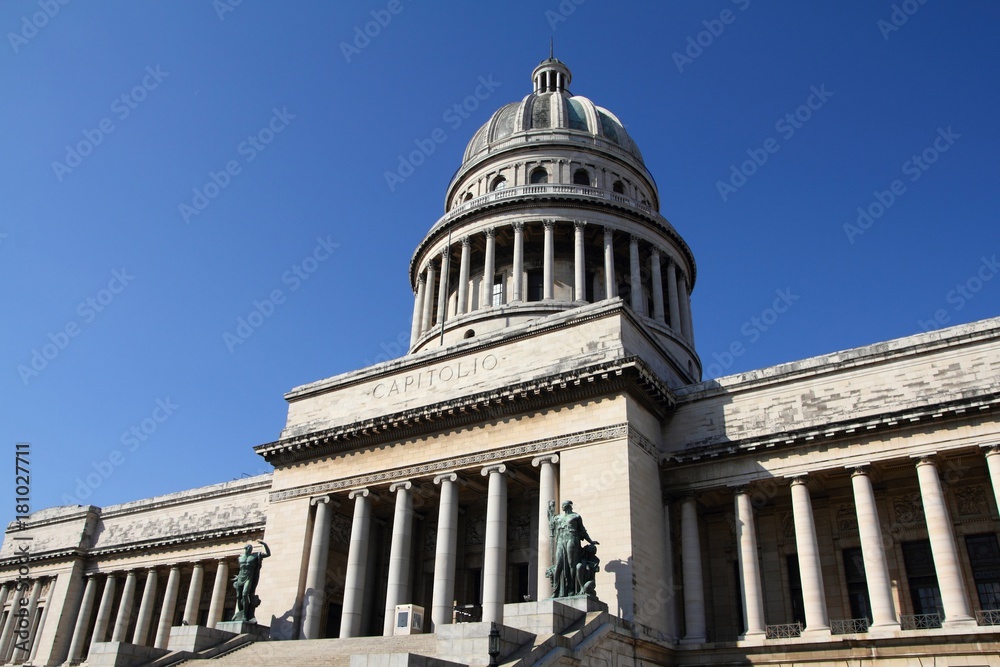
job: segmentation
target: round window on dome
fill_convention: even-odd
[[[497,191],[505,189],[507,186],[506,178],[502,177],[497,177],[492,183],[490,189],[492,191]]]

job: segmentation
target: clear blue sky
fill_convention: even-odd
[[[886,1],[767,2],[761,0],[619,3],[532,0],[502,3],[348,2],[107,1],[5,0],[0,7],[0,149],[0,262],[3,315],[0,331],[0,450],[13,460],[15,442],[30,442],[34,508],[75,500],[105,505],[222,481],[268,469],[250,448],[277,438],[286,417],[282,394],[294,386],[367,365],[408,337],[412,300],[406,272],[413,247],[443,212],[443,193],[473,132],[497,108],[530,92],[530,71],[548,52],[549,37],[574,74],[572,90],[616,112],[636,140],[659,186],[663,213],[688,241],[699,264],[693,302],[698,350],[711,377],[918,333],[921,329],[1000,315],[998,204],[1000,7],[994,2]],[[384,174],[439,127],[447,139],[392,192]],[[282,299],[246,340],[225,339],[275,289]],[[474,92],[482,76],[497,84],[489,99],[458,122],[445,112]],[[0,479],[0,516],[14,516],[13,471]],[[792,298],[786,313],[769,313],[779,290]],[[881,215],[853,231],[860,207]],[[723,354],[736,342],[743,353],[731,360]]]

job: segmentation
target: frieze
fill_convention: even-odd
[[[274,502],[377,484],[383,484],[398,480],[424,476],[444,470],[456,469],[518,458],[545,451],[553,451],[575,445],[626,437],[628,433],[628,423],[621,423],[616,425],[577,432],[572,434],[555,438],[540,439],[501,449],[415,466],[358,476],[291,489],[272,492],[269,499]]]
[[[895,518],[897,523],[901,525],[910,525],[923,523],[924,519],[924,513],[921,498],[918,492],[893,497],[892,505]]]
[[[842,504],[838,506],[836,514],[836,520],[838,531],[845,532],[858,531],[858,524],[856,511],[854,505]]]
[[[531,518],[529,514],[525,513],[516,513],[509,516],[508,527],[508,542],[518,546],[527,544],[530,539],[530,530]]]
[[[473,514],[470,514],[466,522],[465,541],[465,546],[477,546],[485,544],[485,515],[481,510]]]
[[[959,515],[964,516],[980,516],[989,515],[989,505],[985,490],[981,485],[961,486],[954,491]]]
[[[334,511],[331,520],[331,540],[336,544],[349,544],[352,530],[352,520],[344,515]]]

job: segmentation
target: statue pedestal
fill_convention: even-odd
[[[254,641],[258,641],[267,640],[270,635],[270,627],[256,623],[250,623],[243,621],[228,621],[224,622],[218,622],[215,629],[235,634],[248,634],[252,636]]]
[[[589,613],[596,612],[608,612],[608,605],[590,596],[572,596],[574,597],[554,598],[531,602],[508,604],[504,606],[504,625],[528,632],[536,635],[562,632]]]

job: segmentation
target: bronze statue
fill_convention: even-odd
[[[574,512],[572,501],[567,500],[562,503],[563,513],[555,514],[555,501],[550,501],[548,511],[552,553],[552,564],[545,573],[552,582],[553,591],[551,597],[556,598],[580,595],[594,595],[594,576],[599,569],[600,560],[596,557],[596,547],[599,543],[590,538],[579,514]],[[581,549],[581,540],[585,540],[589,545]]]
[[[233,579],[237,600],[237,609],[232,621],[243,621],[249,623],[257,623],[254,613],[261,600],[255,595],[263,559],[272,555],[268,546],[262,539],[257,541],[265,548],[263,553],[253,553],[253,547],[250,543],[245,546],[244,552],[239,558],[239,572]]]

